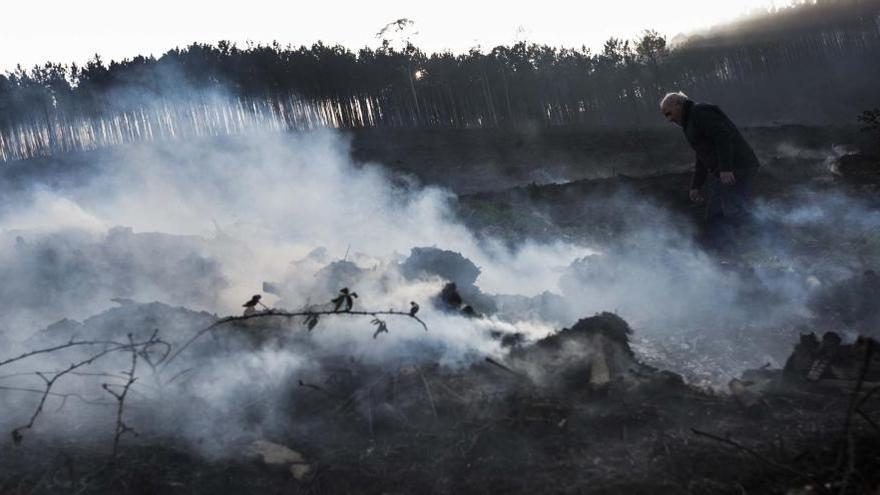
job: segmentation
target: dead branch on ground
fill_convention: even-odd
[[[859,395],[870,367],[871,359],[873,355],[875,343],[873,339],[867,339],[865,347],[862,366],[855,386],[852,393],[844,425],[845,450],[843,455],[846,459],[846,469],[843,475],[839,494],[845,494],[851,479],[855,471],[855,443],[852,432],[853,418],[856,412],[861,412],[859,406],[864,402],[859,400]]]
[[[716,441],[733,447],[748,454],[758,460],[772,466],[806,480],[821,488],[821,483],[817,481],[814,477],[807,473],[803,472],[785,464],[775,461],[744,445],[729,438],[720,436],[693,428],[690,430],[696,435]]]
[[[134,429],[126,424],[123,419],[125,400],[132,385],[137,379],[135,373],[139,354],[147,355],[147,349],[139,350],[134,345],[134,341],[132,335],[128,333],[128,337],[131,344],[130,350],[132,359],[130,368],[128,372],[123,372],[128,378],[121,391],[117,392],[111,388],[111,384],[107,383],[102,384],[102,388],[112,395],[117,401],[117,408],[115,430],[112,451],[112,459],[115,460],[118,456],[118,449],[120,438],[126,433],[134,433]],[[155,331],[151,338],[155,338],[156,334]]]
[[[66,375],[74,373],[78,369],[89,365],[110,354],[121,351],[128,351],[136,354],[146,352],[154,346],[171,348],[167,343],[158,338],[155,331],[148,340],[136,342],[129,335],[129,343],[123,343],[112,341],[76,341],[72,340],[65,344],[29,352],[16,357],[0,362],[0,366],[21,360],[35,355],[53,352],[68,348],[80,346],[105,345],[104,349],[80,361],[73,363],[64,369],[53,373],[35,372],[34,374],[44,380],[45,385],[41,392],[41,397],[28,422],[24,425],[15,428],[11,432],[14,444],[20,444],[23,439],[23,431],[31,429],[44,409],[47,400],[50,395],[55,395],[52,390],[58,380]]]
[[[116,347],[115,351],[126,346],[126,344],[114,341],[93,340],[91,341],[77,341],[72,339],[66,343],[51,347],[28,352],[27,352],[15,357],[0,361],[0,367],[18,361],[22,360],[35,355],[54,352],[60,350],[73,347],[82,346],[94,346],[103,345]]]

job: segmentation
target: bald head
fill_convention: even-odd
[[[660,107],[661,111],[668,120],[680,126],[684,123],[682,117],[684,104],[688,99],[687,95],[681,91],[669,93],[660,101]]]
[[[684,93],[680,91],[676,92],[672,92],[665,95],[660,102],[661,110],[665,105],[676,104],[682,104],[688,100],[688,96]]]

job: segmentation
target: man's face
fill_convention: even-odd
[[[662,107],[661,106],[661,111],[668,121],[680,126],[682,126],[682,121],[683,105],[681,102],[677,102],[673,103],[669,102]]]

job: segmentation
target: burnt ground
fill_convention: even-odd
[[[534,183],[540,185],[586,179],[613,178],[619,175],[637,177],[689,170],[694,162],[692,153],[678,128],[671,125],[660,127],[649,126],[641,129],[624,129],[561,127],[544,129],[370,130],[348,131],[355,161],[381,163],[400,173],[410,174],[427,184],[440,185],[461,195],[502,190]],[[851,126],[819,127],[797,126],[745,128],[743,133],[764,163],[775,162],[783,166],[791,165],[794,173],[803,173],[803,161],[820,162],[837,150],[871,148],[871,136]]]
[[[293,476],[290,462],[273,465],[249,455],[211,458],[171,434],[153,435],[147,430],[124,438],[119,456],[112,459],[106,431],[89,442],[57,440],[34,432],[21,446],[5,441],[0,448],[0,493],[704,493],[876,493],[880,486],[880,396],[877,382],[821,387],[798,381],[761,396],[757,404],[744,404],[740,397],[685,384],[678,375],[660,371],[662,362],[595,387],[588,385],[588,373],[573,385],[550,371],[549,381],[527,376],[513,359],[505,369],[482,361],[461,371],[435,367],[377,367],[335,356],[347,364],[322,367],[312,375],[291,377],[291,387],[269,405],[289,420],[238,440],[228,448],[245,452],[256,436],[300,453],[307,473]],[[609,204],[582,198],[646,197],[684,219],[698,220],[702,211],[685,200],[688,173],[654,170],[644,158],[619,160],[638,172],[604,171],[600,180],[578,177],[579,158],[546,137],[529,153],[487,154],[501,164],[505,156],[518,163],[500,176],[471,172],[482,145],[462,146],[461,166],[454,175],[441,170],[458,159],[420,169],[416,158],[392,158],[401,151],[387,142],[356,142],[354,155],[371,160],[382,160],[431,184],[455,179],[460,194],[456,212],[473,230],[515,242],[528,238],[609,241],[629,229],[629,219]],[[876,204],[878,183],[871,160],[857,162],[856,173],[816,174],[829,166],[824,155],[766,157],[756,196],[797,202],[802,187],[844,191]],[[573,181],[557,184],[547,183],[529,171],[530,155],[544,146],[552,147],[565,165],[551,171]],[[441,136],[427,144],[414,140],[405,142],[429,155],[434,146],[456,145],[455,137]],[[504,135],[495,141],[500,149],[527,147],[530,140]],[[813,250],[816,244],[792,234],[792,248]],[[789,329],[781,335],[793,346],[799,332]],[[131,424],[139,424],[137,408],[131,408]],[[672,153],[687,162],[686,149]],[[826,149],[825,134],[814,149]]]
[[[651,203],[699,229],[704,213],[703,205],[692,203],[687,196],[691,175],[690,171],[633,175],[619,174],[608,178],[584,179],[552,184],[531,183],[501,190],[459,195],[458,214],[474,231],[506,238],[515,242],[525,239],[556,238],[574,241],[587,239],[600,242],[611,241],[634,226],[645,222],[645,218],[628,215],[621,209],[639,202]],[[873,206],[877,206],[880,180],[876,158],[853,155],[837,160],[774,157],[764,161],[755,184],[754,196],[760,200],[791,205],[803,200],[807,189],[812,193],[842,193],[861,198]],[[844,172],[837,171],[836,164],[843,164]]]
[[[309,375],[300,387],[294,384],[271,407],[288,413],[288,423],[261,433],[262,439],[296,450],[307,473],[292,477],[290,461],[272,465],[247,455],[210,460],[171,436],[127,438],[117,458],[110,457],[107,443],[48,441],[36,433],[21,446],[3,445],[0,484],[3,493],[641,493],[873,493],[880,482],[876,421],[880,406],[876,393],[854,414],[849,414],[850,392],[795,383],[749,407],[725,394],[714,394],[685,385],[674,375],[645,368],[636,375],[596,388],[571,383],[544,382],[539,387],[519,374],[485,363],[457,371],[428,367],[389,369],[334,362],[322,376]],[[226,448],[245,453],[255,436],[243,435]],[[133,425],[147,420],[134,409],[129,418]]]

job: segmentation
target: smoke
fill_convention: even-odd
[[[187,439],[209,452],[202,439],[211,438],[218,448],[283,423],[284,412],[278,408],[294,382],[319,373],[322,361],[337,356],[389,371],[410,364],[438,363],[442,367],[457,368],[505,352],[494,335],[520,333],[532,341],[599,311],[615,311],[633,326],[644,350],[659,359],[669,357],[661,344],[695,331],[708,338],[721,338],[731,327],[790,325],[807,317],[806,303],[815,286],[839,280],[876,261],[876,243],[863,244],[875,251],[835,256],[796,255],[775,233],[815,236],[823,246],[861,241],[879,225],[873,206],[832,191],[759,204],[756,212],[760,228],[753,247],[763,256],[746,271],[721,265],[698,246],[688,220],[634,193],[583,199],[626,217],[625,228],[614,239],[580,244],[552,239],[530,239],[515,245],[474,234],[454,217],[455,196],[445,190],[400,180],[379,164],[352,164],[347,137],[334,132],[318,131],[289,135],[274,134],[132,146],[115,153],[99,154],[75,180],[36,179],[0,210],[0,261],[3,334],[8,355],[76,337],[124,339],[126,332],[146,336],[155,328],[176,346],[213,321],[213,314],[237,314],[250,295],[263,292],[265,304],[291,310],[326,305],[343,285],[359,292],[356,309],[408,311],[410,301],[418,301],[429,332],[407,318],[387,318],[389,333],[375,336],[367,318],[329,316],[309,335],[298,320],[240,325],[204,337],[204,345],[182,355],[162,380],[174,376],[174,387],[164,391],[159,409],[144,397],[155,397],[162,384],[138,383],[131,413],[161,434]],[[430,304],[447,281],[436,273],[404,274],[400,268],[415,247],[432,247],[459,253],[479,269],[466,296],[491,299],[498,312],[472,319]],[[105,403],[104,414],[43,418],[49,430],[69,433],[70,424],[106,425],[111,412]],[[27,417],[39,395],[22,392],[0,395],[11,412],[1,426]],[[77,377],[58,390],[114,404],[91,377]],[[56,369],[69,358],[50,354],[6,369],[10,373]],[[719,357],[716,380],[753,363],[739,355]],[[120,354],[105,362],[106,369],[125,369],[127,356]],[[83,322],[64,324],[37,331],[64,317]],[[31,375],[28,387],[40,389],[40,380]],[[211,339],[232,341],[226,349]]]
[[[408,311],[410,301],[420,301],[429,332],[407,318],[387,318],[389,333],[374,337],[368,318],[325,317],[307,340],[288,347],[254,346],[240,340],[220,355],[186,352],[164,377],[185,373],[163,397],[161,412],[142,399],[156,394],[147,378],[135,385],[131,411],[161,433],[194,440],[206,437],[232,439],[216,430],[246,432],[249,419],[231,411],[260,409],[258,424],[271,423],[272,407],[296,376],[316,370],[319,356],[347,355],[375,366],[398,366],[411,362],[457,367],[501,352],[492,331],[515,331],[518,322],[446,314],[429,303],[446,282],[435,275],[407,279],[397,268],[415,246],[434,246],[459,252],[480,266],[480,289],[530,295],[557,288],[558,275],[546,267],[563,266],[589,249],[557,243],[530,243],[513,250],[499,242],[479,240],[453,218],[454,195],[444,190],[395,181],[379,164],[356,165],[350,162],[347,138],[336,133],[320,131],[296,135],[266,135],[208,141],[191,141],[129,147],[118,153],[98,155],[81,176],[38,178],[0,211],[0,270],[8,282],[2,288],[5,356],[78,338],[125,340],[126,332],[142,338],[156,327],[164,338],[177,345],[211,321],[209,315],[184,309],[236,315],[244,302],[269,282],[281,287],[263,298],[267,304],[293,310],[327,303],[344,284],[361,293],[356,309]],[[101,379],[116,383],[120,377],[66,377],[53,392],[82,396],[104,413],[59,416],[43,412],[46,431],[71,433],[70,424],[112,424],[112,397],[100,392]],[[40,378],[30,374],[25,389],[3,394],[10,412],[2,425],[10,428],[29,416],[42,387]],[[21,373],[56,370],[62,362],[87,357],[88,352],[77,349],[32,358],[3,368],[17,384]],[[126,355],[103,358],[100,369],[126,369]],[[539,322],[523,322],[525,329],[550,331],[551,327]],[[244,332],[271,332],[259,325],[234,328]],[[296,320],[288,327],[293,334],[306,332]],[[255,396],[263,397],[255,406],[239,407]],[[63,317],[69,321],[38,331]]]
[[[6,205],[0,219],[6,247],[19,238],[19,247],[44,242],[61,251],[79,253],[92,249],[104,252],[86,256],[97,263],[111,257],[126,257],[125,263],[142,276],[154,270],[158,264],[170,264],[175,243],[181,253],[203,258],[206,264],[217,262],[227,283],[215,288],[217,304],[205,304],[214,297],[188,295],[178,286],[191,283],[190,277],[170,276],[155,281],[168,292],[164,297],[155,290],[124,288],[117,294],[79,294],[81,305],[94,312],[96,302],[109,295],[168,302],[228,313],[253,293],[259,292],[263,281],[279,279],[293,260],[302,258],[317,247],[323,247],[332,259],[342,259],[348,253],[366,253],[378,262],[387,261],[396,253],[404,256],[415,246],[435,246],[461,252],[484,268],[479,285],[489,291],[536,293],[556,287],[554,277],[545,260],[570,258],[588,252],[584,249],[560,244],[539,245],[531,243],[513,251],[499,243],[482,243],[453,219],[450,207],[455,198],[444,190],[396,184],[379,165],[353,166],[348,157],[347,140],[338,134],[324,131],[292,136],[270,135],[209,142],[178,142],[130,148],[124,155],[112,155],[86,180],[57,188],[35,183],[18,205]],[[160,244],[168,250],[156,259],[145,261],[150,255]],[[118,270],[103,266],[106,277],[116,277]],[[60,271],[54,274],[58,280],[70,274]],[[19,277],[20,285],[32,285],[28,279]],[[69,266],[74,272],[83,267]]]

